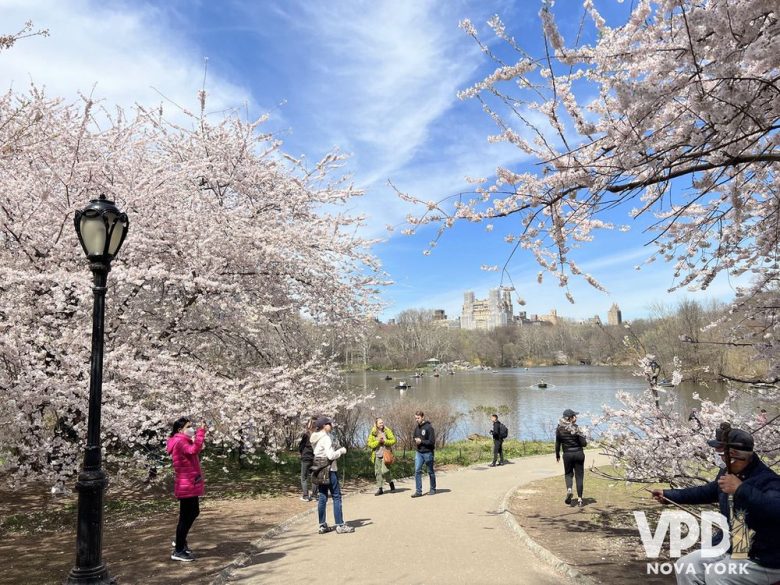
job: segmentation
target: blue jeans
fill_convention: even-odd
[[[425,453],[417,452],[415,456],[415,485],[417,493],[422,493],[422,466],[427,464],[431,491],[436,489],[436,480],[434,470],[434,452],[429,452]]]
[[[330,470],[330,484],[318,486],[319,490],[318,501],[318,518],[320,526],[326,524],[326,509],[328,497],[328,491],[330,490],[333,502],[333,512],[336,525],[343,525],[342,504],[342,497],[337,473]]]

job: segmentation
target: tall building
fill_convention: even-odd
[[[474,293],[470,291],[465,292],[461,320],[461,329],[469,329],[492,330],[498,327],[506,326],[513,322],[513,311],[510,290],[497,288],[489,290],[488,299],[475,299]]]
[[[556,309],[551,309],[549,314],[538,317],[539,320],[545,322],[549,323],[555,326],[559,325],[560,319],[558,315]]]
[[[613,303],[608,312],[608,325],[620,325],[622,322],[622,314],[617,304]]]

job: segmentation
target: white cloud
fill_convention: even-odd
[[[176,110],[167,100],[191,110],[197,110],[197,92],[201,87],[204,74],[204,55],[169,26],[164,10],[145,4],[123,4],[115,6],[89,0],[71,0],[63,3],[55,0],[26,1],[0,0],[3,16],[3,32],[18,30],[26,20],[33,20],[36,29],[47,28],[50,34],[48,38],[36,37],[21,40],[10,50],[0,55],[0,77],[4,86],[13,86],[16,91],[24,91],[30,82],[45,86],[48,94],[73,99],[80,92],[105,100],[107,106],[117,104],[127,108],[136,103],[148,105],[162,104],[173,115]],[[215,72],[209,71],[206,83],[209,111],[221,110],[252,102],[250,94],[246,90],[223,79]]]
[[[309,41],[329,53],[315,83],[315,100],[328,106],[320,112],[320,122],[325,133],[346,149],[360,147],[359,164],[367,182],[372,182],[371,175],[387,176],[411,159],[417,148],[427,140],[430,124],[449,109],[456,100],[456,93],[483,59],[456,28],[457,20],[443,8],[429,2],[363,3],[333,3],[325,9],[310,3],[305,14],[304,34],[310,35]]]

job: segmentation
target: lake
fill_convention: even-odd
[[[427,373],[421,378],[412,378],[410,372],[377,372],[353,373],[346,376],[348,386],[355,391],[373,393],[376,397],[371,404],[380,417],[383,405],[399,401],[409,401],[411,410],[415,400],[424,401],[446,402],[458,412],[463,414],[452,440],[462,439],[473,433],[485,435],[490,427],[489,415],[482,412],[470,414],[475,408],[484,407],[491,411],[506,408],[499,418],[510,428],[510,437],[528,440],[553,440],[556,424],[564,409],[569,408],[581,413],[578,418],[579,424],[591,425],[591,415],[600,414],[602,405],[620,406],[614,395],[620,390],[632,393],[640,393],[648,386],[646,380],[632,375],[631,371],[626,368],[586,366],[557,366],[550,367],[455,371],[453,375],[444,374],[437,378]],[[701,397],[720,402],[726,397],[726,387],[722,384],[711,384],[707,387],[683,382],[679,387],[663,389],[679,395],[679,409],[686,413],[699,405],[691,397],[697,391]],[[394,387],[401,379],[413,386],[403,393]],[[539,380],[544,380],[549,386],[544,389],[538,388]],[[384,379],[386,375],[394,377],[390,382]],[[392,426],[394,421],[386,420]]]

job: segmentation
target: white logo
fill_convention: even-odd
[[[701,549],[703,558],[714,558],[719,557],[726,553],[730,546],[728,519],[720,513],[709,511],[701,512],[701,529],[698,520],[693,514],[681,511],[663,511],[653,534],[650,529],[645,512],[633,512],[646,554],[648,558],[658,558],[667,533],[669,533],[669,554],[671,558],[679,558],[682,551],[695,545],[700,536]],[[723,539],[716,545],[712,545],[713,524],[718,526],[724,534]],[[682,525],[687,526],[687,533],[683,537]]]

